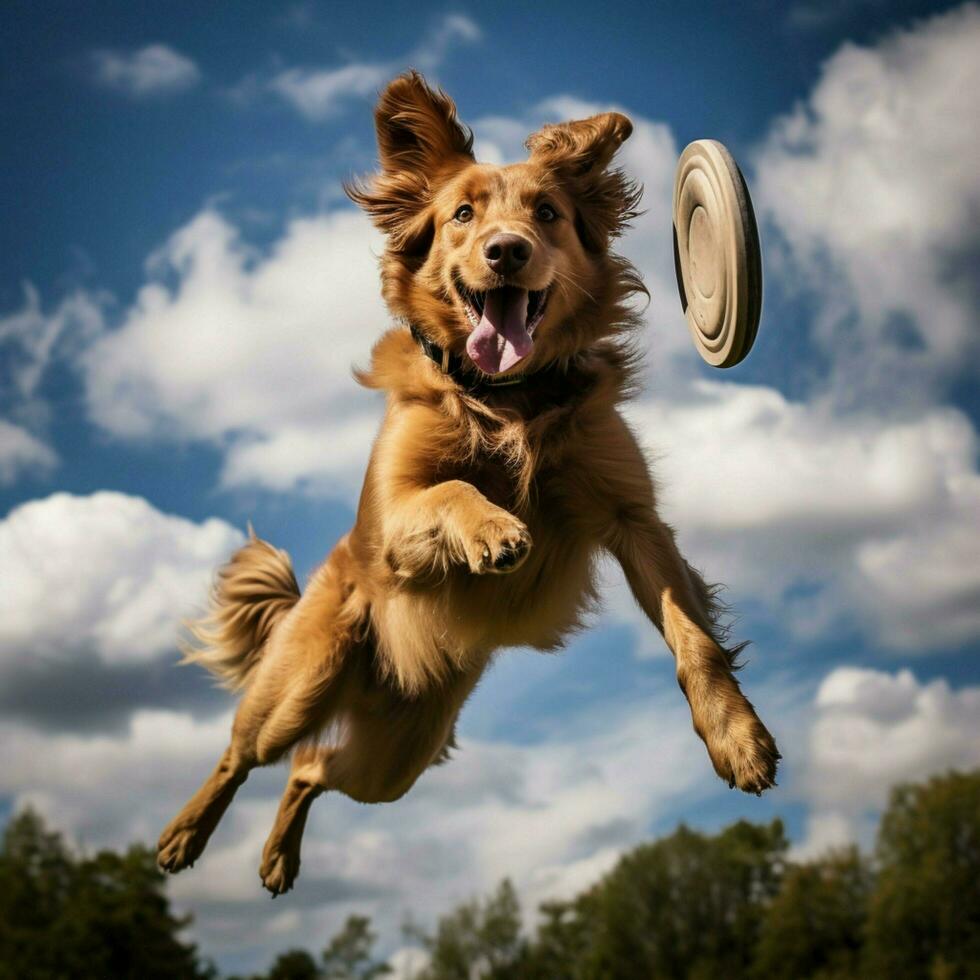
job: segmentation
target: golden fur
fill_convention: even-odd
[[[546,128],[528,138],[528,162],[502,167],[477,164],[452,102],[411,72],[388,84],[376,109],[381,172],[347,191],[388,236],[382,267],[383,294],[393,313],[463,360],[470,329],[458,289],[493,290],[505,281],[489,267],[481,248],[491,234],[515,231],[534,245],[531,259],[507,283],[551,292],[530,353],[519,365],[524,384],[470,390],[424,355],[404,326],[381,337],[360,383],[387,392],[387,411],[366,475],[355,524],[300,594],[286,554],[253,537],[218,576],[210,617],[195,629],[197,644],[186,653],[243,693],[228,748],[211,776],[162,834],[158,855],[161,866],[174,872],[194,862],[248,771],[292,753],[292,771],[260,867],[261,880],[273,894],[289,890],[297,873],[303,824],[313,798],[331,788],[362,802],[392,801],[404,794],[427,767],[446,760],[458,713],[496,650],[507,646],[560,647],[595,602],[594,565],[603,549],[618,558],[638,603],[667,639],[698,732],[720,777],[744,790],[758,793],[773,784],[779,752],[733,676],[735,650],[726,647],[713,592],[678,554],[672,532],[656,515],[654,489],[643,454],[616,408],[632,391],[631,296],[644,289],[636,271],[609,247],[635,212],[640,191],[611,161],[633,127],[617,112]],[[472,206],[465,223],[457,217],[461,201]]]

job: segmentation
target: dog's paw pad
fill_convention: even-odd
[[[515,569],[526,557],[530,547],[530,540],[523,536],[512,545],[508,544],[503,546],[493,563],[494,570],[498,572],[506,572]]]
[[[475,556],[469,560],[471,571],[476,574],[496,573],[500,574],[512,572],[520,566],[528,555],[531,545],[531,539],[525,526],[511,515],[501,511],[499,515],[485,521],[473,533],[473,544],[469,551]]]

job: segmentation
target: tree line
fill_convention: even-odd
[[[428,951],[430,962],[413,980],[635,980],[879,980],[980,980],[980,769],[895,788],[880,823],[873,853],[865,856],[853,847],[829,852],[814,861],[790,861],[784,827],[779,819],[764,825],[741,820],[712,835],[681,826],[672,834],[627,852],[606,876],[571,900],[544,903],[534,931],[524,932],[518,894],[506,879],[491,895],[461,904],[440,918],[433,931],[407,925],[406,936]],[[143,846],[89,856],[75,852],[30,809],[9,820],[0,852],[0,978],[217,978],[217,970],[181,934],[189,921],[173,914],[151,851]],[[373,953],[376,940],[368,917],[352,916],[318,955],[299,949],[280,954],[265,972],[247,980],[401,980]]]

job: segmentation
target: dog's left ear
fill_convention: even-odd
[[[530,161],[548,167],[567,185],[576,202],[576,227],[584,246],[592,251],[601,251],[608,247],[610,240],[620,234],[635,215],[643,189],[620,170],[609,170],[614,154],[633,131],[632,122],[625,116],[616,112],[607,112],[583,120],[547,125],[527,138],[525,145],[530,152]]]
[[[416,255],[425,252],[431,239],[431,222],[424,212],[441,180],[474,161],[472,132],[458,121],[455,104],[445,93],[430,87],[417,71],[409,71],[390,82],[380,95],[375,111],[375,121],[381,171],[367,182],[351,182],[344,186],[348,196],[371,216],[377,226],[388,235],[390,249],[407,255]]]

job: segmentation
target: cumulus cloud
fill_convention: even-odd
[[[355,62],[335,68],[293,67],[278,71],[268,82],[267,88],[284,100],[310,121],[319,122],[334,116],[348,100],[373,94],[408,64],[430,72],[437,70],[456,44],[472,44],[481,38],[480,28],[472,19],[460,14],[450,14],[443,18],[415,51],[407,56],[393,61]],[[254,76],[244,88],[254,92],[257,86]]]
[[[799,790],[809,803],[808,836],[799,849],[802,854],[818,853],[822,847],[856,840],[866,843],[873,816],[885,805],[890,787],[899,782],[915,781],[950,768],[970,769],[980,764],[980,743],[975,736],[980,725],[980,687],[951,688],[944,678],[922,683],[907,669],[893,673],[843,666],[827,675],[815,696],[815,716],[810,733],[807,761]]]
[[[102,49],[91,52],[92,77],[97,84],[135,99],[142,99],[173,94],[187,90],[197,84],[201,77],[201,72],[193,60],[164,44],[156,43],[136,50],[128,51]]]
[[[807,99],[774,125],[755,159],[757,209],[783,236],[792,266],[781,273],[797,279],[819,296],[815,340],[833,359],[838,399],[843,401],[914,402],[950,376],[975,369],[976,301],[977,210],[980,206],[980,173],[974,163],[980,151],[980,129],[975,122],[974,94],[980,86],[980,7],[971,3],[894,33],[869,48],[846,43],[825,64],[820,80]]]
[[[935,408],[905,423],[870,414],[840,416],[827,402],[795,402],[767,387],[700,381],[691,386],[686,401],[646,399],[629,407],[630,421],[656,461],[663,515],[680,529],[681,544],[710,578],[725,580],[736,594],[777,603],[799,633],[811,635],[837,627],[842,619],[858,620],[876,644],[905,652],[953,647],[980,637],[980,576],[974,556],[980,552],[980,477],[976,469],[977,436],[966,416],[950,408]],[[784,601],[802,587],[807,597]]]
[[[39,718],[53,726],[73,727],[85,714],[109,720],[122,713],[124,717],[151,687],[145,673],[158,671],[165,658],[168,672],[176,658],[176,639],[180,619],[202,608],[213,571],[243,539],[242,534],[222,520],[210,519],[199,524],[155,510],[146,500],[110,491],[83,497],[60,493],[15,507],[0,523],[0,668],[0,704],[11,713]],[[180,694],[185,686],[173,675],[170,684]],[[114,700],[126,690],[126,701]]]
[[[255,484],[281,489],[313,484],[323,492],[352,496],[357,487],[380,411],[379,401],[357,387],[350,374],[353,363],[366,363],[372,343],[390,323],[380,298],[375,257],[382,243],[362,215],[348,209],[293,221],[267,254],[258,254],[242,241],[236,229],[216,211],[204,211],[177,232],[150,260],[151,281],[142,288],[119,328],[101,336],[81,357],[92,419],[117,436],[207,440],[226,447],[225,485]]]

